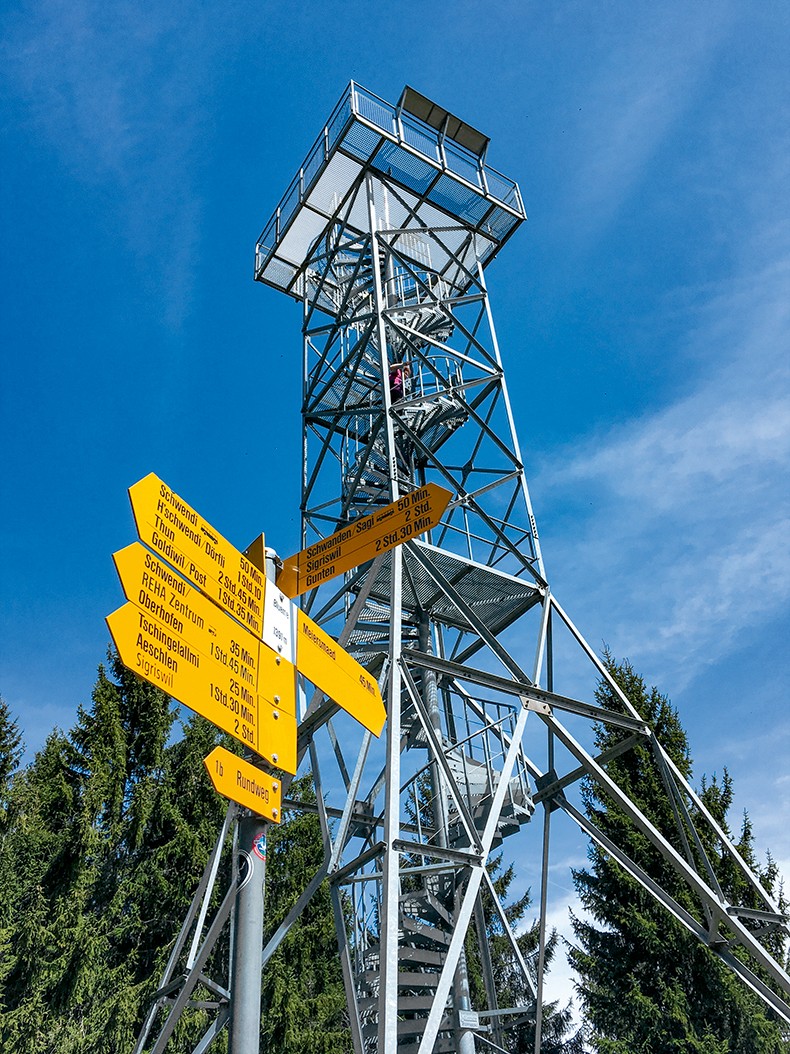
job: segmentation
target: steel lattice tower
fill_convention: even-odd
[[[787,1020],[790,980],[780,964],[787,921],[553,596],[546,576],[485,281],[485,269],[526,216],[517,185],[486,165],[488,138],[408,87],[395,107],[351,83],[257,243],[255,277],[301,301],[304,310],[302,540],[305,547],[431,481],[453,492],[440,526],[306,595],[304,608],[378,677],[389,713],[381,742],[346,721],[321,694],[308,701],[300,727],[300,751],[310,753],[326,850],[326,862],[264,952],[265,962],[321,880],[330,881],[355,1051],[460,1051],[508,1048],[508,1030],[535,1019],[540,1030],[551,814],[560,808]],[[535,870],[541,870],[540,949],[532,962],[525,962],[485,864],[502,841],[535,821],[541,804],[543,837],[535,840]],[[598,830],[566,794],[584,777],[596,781],[686,881],[700,910],[689,913]],[[675,831],[657,831],[609,775],[606,763],[639,743],[651,748],[676,820]],[[622,713],[558,693],[561,659],[572,650],[619,695]],[[515,1006],[501,1006],[486,932],[494,924],[506,935],[522,992]],[[748,881],[752,907],[728,904],[704,849],[711,837]],[[596,758],[589,745],[594,721],[622,732],[618,745]],[[486,998],[472,1006],[466,949],[472,948]],[[771,932],[773,955],[757,938]]]

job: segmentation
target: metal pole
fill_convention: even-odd
[[[241,881],[237,894],[234,931],[234,949],[231,978],[230,1054],[259,1054],[259,1042],[261,1011],[261,971],[267,823],[258,816],[248,816],[239,821],[239,862]]]
[[[472,1009],[465,950],[461,949],[454,977],[454,1002],[456,1011],[458,1054],[475,1054],[474,1034],[462,1022],[461,1012],[468,1012]],[[448,847],[448,826],[445,791],[438,763],[434,758],[430,766],[433,820],[434,824],[436,844],[441,847]],[[442,731],[435,671],[427,667],[422,671],[423,685],[423,695],[432,726],[441,743]],[[419,644],[422,651],[431,654],[433,650],[428,614],[423,614],[419,626]]]
[[[441,777],[438,761],[434,757],[430,764],[431,796],[433,820],[436,844],[441,847],[448,847],[448,823],[447,819],[445,790]],[[426,709],[432,726],[441,744],[442,738],[442,727],[438,699],[436,672],[427,666],[422,671],[422,691]],[[421,650],[428,655],[433,653],[429,618],[426,612],[420,616],[418,644]]]
[[[240,879],[237,894],[232,936],[232,945],[229,1054],[259,1054],[260,1040],[262,974],[262,949],[266,860],[266,839],[269,823],[258,816],[248,815],[238,821],[238,865]],[[266,578],[274,583],[276,565],[274,552],[266,549]]]
[[[382,865],[382,899],[380,925],[380,975],[378,1033],[378,1054],[393,1054],[397,1047],[399,899],[400,891],[399,857],[395,845],[400,833],[401,678],[400,659],[402,644],[402,578],[403,556],[401,547],[396,547],[391,553],[390,630],[389,652],[390,666],[387,702],[387,776],[384,807],[384,833],[385,847]],[[393,420],[390,416],[389,360],[384,315],[385,304],[380,265],[379,245],[376,236],[379,224],[377,215],[373,179],[367,175],[368,222],[370,235],[374,301],[377,323],[376,330],[380,362],[390,497],[394,500],[400,496]]]
[[[542,1043],[545,956],[546,925],[548,890],[550,840],[550,823],[552,804],[550,799],[544,802],[544,819],[539,926],[539,950],[537,970],[537,988],[534,1053],[540,1054]],[[546,623],[547,675],[547,689],[552,692],[554,685],[553,670],[553,630],[550,606],[547,601],[548,618]],[[554,739],[552,731],[548,728],[547,739],[547,770],[554,772]]]

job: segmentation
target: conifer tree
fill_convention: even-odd
[[[22,754],[22,741],[17,722],[13,719],[5,702],[0,697],[0,1001],[6,980],[14,966],[14,957],[11,945],[16,887],[16,871],[11,855],[8,834],[13,824],[13,814],[10,810],[12,786],[12,779]]]
[[[143,1017],[219,831],[227,804],[212,788],[202,761],[219,742],[233,750],[237,746],[206,720],[192,714],[172,737],[175,714],[166,696],[122,666],[111,653],[109,671],[100,666],[90,706],[80,708],[74,729],[68,735],[55,729],[30,764],[14,772],[20,753],[20,735],[5,706],[0,702],[0,1045],[3,1054],[115,1054],[132,1049]],[[280,1054],[350,1050],[342,983],[327,887],[312,900],[270,970],[269,1004],[262,1028],[262,1040]],[[286,826],[273,829],[268,868],[267,916],[278,921],[321,863],[324,851],[316,816],[298,815]],[[201,1009],[182,1017],[167,1054],[185,1054],[193,1049],[209,1019]],[[228,935],[218,945],[208,973],[227,978]],[[214,896],[221,899],[230,880],[227,853]],[[221,1054],[228,1046],[225,1032],[212,1043],[212,1054]],[[292,794],[310,796],[309,777],[295,784]]]
[[[15,881],[1,890],[3,914],[10,919],[10,965],[5,976],[4,1007],[0,1028],[3,1051],[9,1054],[56,1051],[60,1054],[88,1050],[111,1053],[130,1045],[138,1009],[124,1002],[133,965],[118,938],[119,916],[111,910],[151,789],[151,768],[161,756],[172,721],[167,697],[112,661],[119,683],[112,682],[100,666],[90,708],[79,708],[77,724],[69,737],[55,730],[27,769],[15,778],[9,805],[11,820],[5,851]]]
[[[23,752],[22,737],[16,720],[12,718],[7,705],[0,696],[0,838],[5,830],[8,810],[8,802],[13,774],[17,768]]]
[[[589,919],[576,918],[572,921],[577,945],[570,951],[593,1050],[606,1054],[775,1054],[790,1049],[779,1023],[715,956],[677,922],[631,877],[596,845],[588,853],[591,866],[574,872],[575,884]],[[671,866],[596,784],[589,783],[584,791],[586,812],[597,825],[682,905],[695,911],[692,894]],[[607,654],[606,667],[642,716],[652,725],[658,739],[687,778],[692,774],[688,741],[674,708],[655,688],[649,689],[628,662],[618,664]],[[675,830],[671,808],[649,745],[639,745],[610,762],[607,770],[644,813],[662,832]],[[726,772],[721,782],[715,779],[703,788],[702,797],[729,835],[727,816],[732,800],[732,781]],[[743,895],[747,892],[713,839],[706,847],[725,893]],[[739,848],[749,864],[755,866],[751,827],[747,818],[741,830]],[[596,694],[597,702],[612,710],[623,710],[616,694],[602,681]],[[600,727],[596,744],[602,751],[616,742],[618,732]],[[778,879],[771,860],[761,877],[769,889]]]

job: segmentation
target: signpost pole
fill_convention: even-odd
[[[261,1013],[262,939],[263,933],[267,822],[257,816],[251,815],[239,820],[240,883],[237,895],[234,925],[233,956],[231,982],[230,1054],[259,1054],[259,1038]]]
[[[269,824],[259,816],[249,815],[239,820],[238,833],[240,883],[237,895],[232,946],[229,1054],[259,1054],[261,1011],[262,966],[262,943],[264,919],[264,898],[266,863],[266,838]],[[267,588],[274,588],[274,562],[266,559]]]

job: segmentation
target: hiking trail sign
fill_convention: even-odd
[[[292,599],[330,579],[355,568],[401,544],[435,527],[439,522],[452,496],[450,492],[436,484],[430,483],[409,493],[370,515],[358,518],[326,538],[283,560],[282,570],[277,578],[277,586]]]
[[[152,472],[128,491],[140,540],[113,554],[127,602],[107,617],[107,624],[123,664],[226,732],[271,765],[295,775],[297,763],[297,671],[378,737],[387,716],[376,679],[325,631],[291,603],[291,598],[362,564],[437,525],[450,499],[450,491],[430,483],[285,560],[277,583],[267,582],[263,568],[235,547]],[[216,790],[276,822],[280,814],[279,781],[220,747],[205,760]],[[264,551],[263,534],[253,545],[260,558]]]

